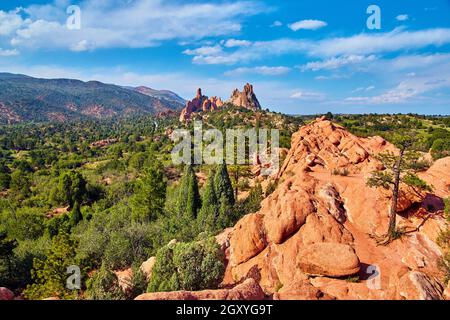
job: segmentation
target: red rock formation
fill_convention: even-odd
[[[119,286],[125,294],[132,290],[132,279],[133,273],[132,268],[127,268],[129,269],[114,271],[114,272],[117,277]]]
[[[190,120],[193,113],[202,112],[208,112],[216,110],[222,107],[224,104],[220,97],[213,96],[209,98],[202,95],[201,89],[198,88],[196,97],[190,101],[186,102],[186,107],[182,110],[179,118],[180,122],[185,122]],[[253,86],[247,83],[244,87],[244,90],[241,92],[237,89],[234,90],[230,98],[227,102],[229,102],[237,106],[247,108],[253,110],[260,110],[261,108],[260,104],[253,90]]]
[[[444,289],[439,280],[443,277],[437,265],[442,253],[434,241],[444,219],[436,214],[424,223],[418,232],[414,232],[386,246],[378,246],[368,234],[383,234],[387,229],[389,209],[391,194],[385,190],[371,188],[366,185],[367,178],[372,171],[382,169],[382,164],[376,159],[375,154],[388,150],[396,152],[395,147],[379,137],[367,138],[358,138],[343,128],[322,118],[302,128],[293,136],[290,150],[278,175],[279,184],[276,190],[264,200],[260,211],[243,217],[224,237],[218,236],[222,246],[229,244],[225,251],[228,262],[224,283],[230,285],[248,278],[255,278],[267,294],[279,299],[315,299],[326,298],[351,299],[442,299]],[[450,190],[443,188],[450,183],[450,170],[445,170],[450,162],[450,157],[438,162],[422,175],[431,184],[437,186],[441,197],[450,195]],[[418,224],[424,219],[405,219],[399,216],[399,224]],[[351,282],[341,278],[358,272],[361,279],[357,282]],[[334,169],[345,169],[349,174],[344,176],[331,174]],[[428,214],[424,205],[421,209]]]
[[[229,100],[229,102],[237,106],[246,108],[254,110],[260,110],[261,106],[253,90],[253,86],[251,84],[247,83],[244,87],[243,91],[241,92],[237,89],[234,90]]]
[[[0,300],[14,300],[15,297],[13,292],[10,290],[4,287],[0,287]]]
[[[142,294],[135,298],[135,300],[261,300],[265,298],[264,293],[258,283],[253,279],[247,279],[242,283],[237,285],[231,289],[208,290],[192,292],[188,291],[163,292],[147,293]]]
[[[202,95],[200,87],[197,91],[196,97],[190,101],[186,102],[186,107],[182,110],[179,118],[181,122],[185,122],[190,120],[192,113],[197,112],[207,112],[216,110],[224,105],[221,99],[215,96],[210,98],[206,96]]]

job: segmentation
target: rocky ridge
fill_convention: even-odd
[[[369,188],[366,184],[367,177],[373,170],[382,170],[382,164],[374,157],[378,153],[389,150],[395,152],[395,147],[380,137],[360,138],[353,135],[340,126],[321,118],[300,129],[292,138],[292,146],[278,174],[279,185],[273,193],[263,201],[261,211],[243,217],[232,230],[227,230],[225,246],[228,264],[223,284],[231,285],[247,278],[255,278],[269,297],[284,299],[318,299],[326,297],[341,299],[442,299],[444,288],[440,280],[442,275],[437,266],[442,253],[435,242],[437,234],[444,224],[442,211],[426,212],[429,217],[425,222],[420,218],[427,209],[425,205],[405,191],[401,202],[404,211],[415,203],[414,210],[421,211],[421,215],[406,217],[399,216],[399,225],[414,227],[423,224],[420,229],[385,247],[378,246],[368,234],[380,234],[387,230],[390,196],[385,190]],[[445,158],[434,164],[422,177],[431,185],[450,185],[450,172],[441,172],[444,161],[448,166],[450,158]],[[333,171],[346,169],[346,175],[335,175]],[[439,195],[450,196],[448,188]],[[348,281],[349,276],[358,281]],[[440,172],[440,176],[436,177],[435,172]]]

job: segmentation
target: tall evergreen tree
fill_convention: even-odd
[[[214,231],[218,228],[216,224],[218,219],[219,211],[219,204],[216,193],[215,186],[215,171],[211,169],[208,179],[203,195],[202,200],[202,207],[199,213],[197,218],[200,229],[210,231]]]
[[[180,217],[183,217],[187,220],[195,220],[197,217],[197,213],[201,206],[201,199],[200,197],[197,179],[192,165],[187,165],[182,179],[180,183],[180,187],[177,205],[178,213]]]
[[[132,216],[134,221],[152,221],[163,215],[166,196],[167,183],[166,183],[164,170],[161,162],[157,161],[147,168],[143,176],[140,180],[137,186],[138,189],[135,195],[132,199]]]
[[[60,204],[69,205],[70,208],[73,208],[75,202],[83,203],[82,202],[87,193],[86,187],[87,183],[81,173],[75,171],[71,171],[65,173],[59,177],[59,181],[57,186],[51,193],[50,198],[52,202],[56,204]]]
[[[227,202],[229,204],[233,206],[235,203],[234,192],[233,188],[228,172],[226,163],[225,162],[219,165],[215,176],[215,188],[219,199],[224,198]]]
[[[73,226],[76,226],[83,218],[81,211],[80,205],[78,201],[75,201],[74,205],[71,211],[71,217],[70,215],[72,227]]]
[[[218,217],[217,224],[218,229],[222,229],[228,227],[233,223],[235,198],[234,197],[234,192],[233,188],[228,172],[226,163],[225,162],[219,165],[215,176],[215,188],[219,202],[219,213]]]

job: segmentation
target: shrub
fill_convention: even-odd
[[[28,286],[24,292],[26,299],[41,299],[56,296],[62,299],[73,299],[78,296],[78,292],[75,290],[70,290],[66,288],[66,281],[68,276],[67,269],[70,265],[77,265],[75,258],[75,253],[76,243],[72,240],[68,234],[63,233],[53,238],[51,247],[46,255],[46,259],[34,259],[31,273],[33,284]]]
[[[87,289],[85,293],[87,299],[94,300],[125,300],[125,295],[119,285],[118,277],[111,271],[103,264],[102,264],[101,268],[96,272],[93,277],[86,282]]]
[[[347,168],[339,169],[336,168],[332,170],[332,175],[347,176],[349,175],[349,172]]]
[[[36,239],[40,237],[44,234],[45,230],[45,217],[42,212],[39,208],[34,208],[24,207],[9,212],[5,211],[2,218],[0,222],[5,226],[9,236],[18,240],[31,240]]]
[[[151,279],[148,288],[148,292],[164,291],[187,290],[200,290],[208,288],[216,288],[222,279],[224,270],[223,254],[218,245],[213,237],[203,240],[187,243],[178,243],[166,246],[159,250],[156,257],[156,263],[153,269]]]

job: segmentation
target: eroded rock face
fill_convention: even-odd
[[[209,97],[203,95],[201,90],[199,87],[195,98],[187,102],[185,108],[181,112],[179,120],[182,122],[190,121],[192,113],[197,112],[207,112],[215,110],[223,106],[223,101],[218,97],[213,97],[207,98]]]
[[[127,268],[129,269],[114,271],[114,272],[117,277],[119,286],[122,290],[125,293],[130,292],[132,289],[132,281],[133,273],[132,268]]]
[[[229,261],[223,283],[231,285],[248,278],[256,279],[266,293],[278,299],[315,299],[324,297],[342,299],[436,299],[443,296],[439,281],[443,276],[437,265],[441,252],[435,241],[443,219],[436,214],[423,223],[423,217],[428,217],[427,206],[420,203],[431,196],[414,198],[405,187],[405,199],[402,203],[402,209],[406,210],[417,202],[422,213],[415,218],[398,217],[399,224],[416,227],[420,225],[419,231],[413,232],[386,246],[378,246],[369,235],[381,235],[387,231],[391,195],[389,191],[368,187],[366,181],[372,171],[384,169],[382,165],[376,158],[377,154],[386,151],[397,152],[395,147],[380,137],[362,138],[356,137],[340,126],[322,118],[303,127],[293,135],[291,147],[278,174],[278,188],[263,201],[260,211],[243,217],[228,234],[229,245],[224,248]],[[450,196],[450,191],[444,188],[450,183],[449,173],[443,171],[450,162],[450,157],[441,160],[420,176],[439,189],[438,197]],[[350,281],[341,278],[356,274],[360,280]]]
[[[148,293],[142,294],[135,298],[135,300],[261,300],[265,297],[264,293],[258,283],[253,279],[247,279],[242,283],[237,285],[231,289],[205,290],[192,292],[188,291],[162,292]]]
[[[358,258],[354,251],[350,246],[342,244],[328,242],[330,243],[316,243],[308,246],[302,251],[298,257],[298,267],[306,274],[316,276],[340,277],[354,275],[360,270],[360,263]]]
[[[237,89],[234,90],[229,100],[229,102],[237,106],[242,107],[253,110],[260,110],[261,106],[253,90],[253,86],[251,84],[247,83],[244,87],[243,91],[241,92]]]
[[[153,268],[156,262],[156,257],[152,256],[154,257],[151,257],[147,260],[141,264],[140,269],[147,279],[148,281],[151,277]]]
[[[340,223],[344,223],[346,219],[346,214],[345,209],[343,205],[343,201],[340,196],[335,187],[331,184],[327,184],[325,187],[320,190],[319,195],[326,203],[327,209],[332,216]]]
[[[412,300],[439,300],[443,299],[443,293],[444,289],[440,283],[435,279],[421,272],[413,271],[405,275],[402,283],[401,290],[402,290],[401,294],[407,299]]]
[[[310,284],[308,281],[300,281],[302,282],[293,283],[281,288],[278,292],[274,293],[273,298],[275,300],[334,300],[335,298],[329,295],[324,293],[319,289]]]
[[[231,247],[232,249],[230,263],[232,265],[236,265],[246,261],[261,252],[266,246],[266,241],[265,230],[263,226],[263,215],[259,214],[250,214],[242,218],[235,227],[233,234],[230,240]]]

